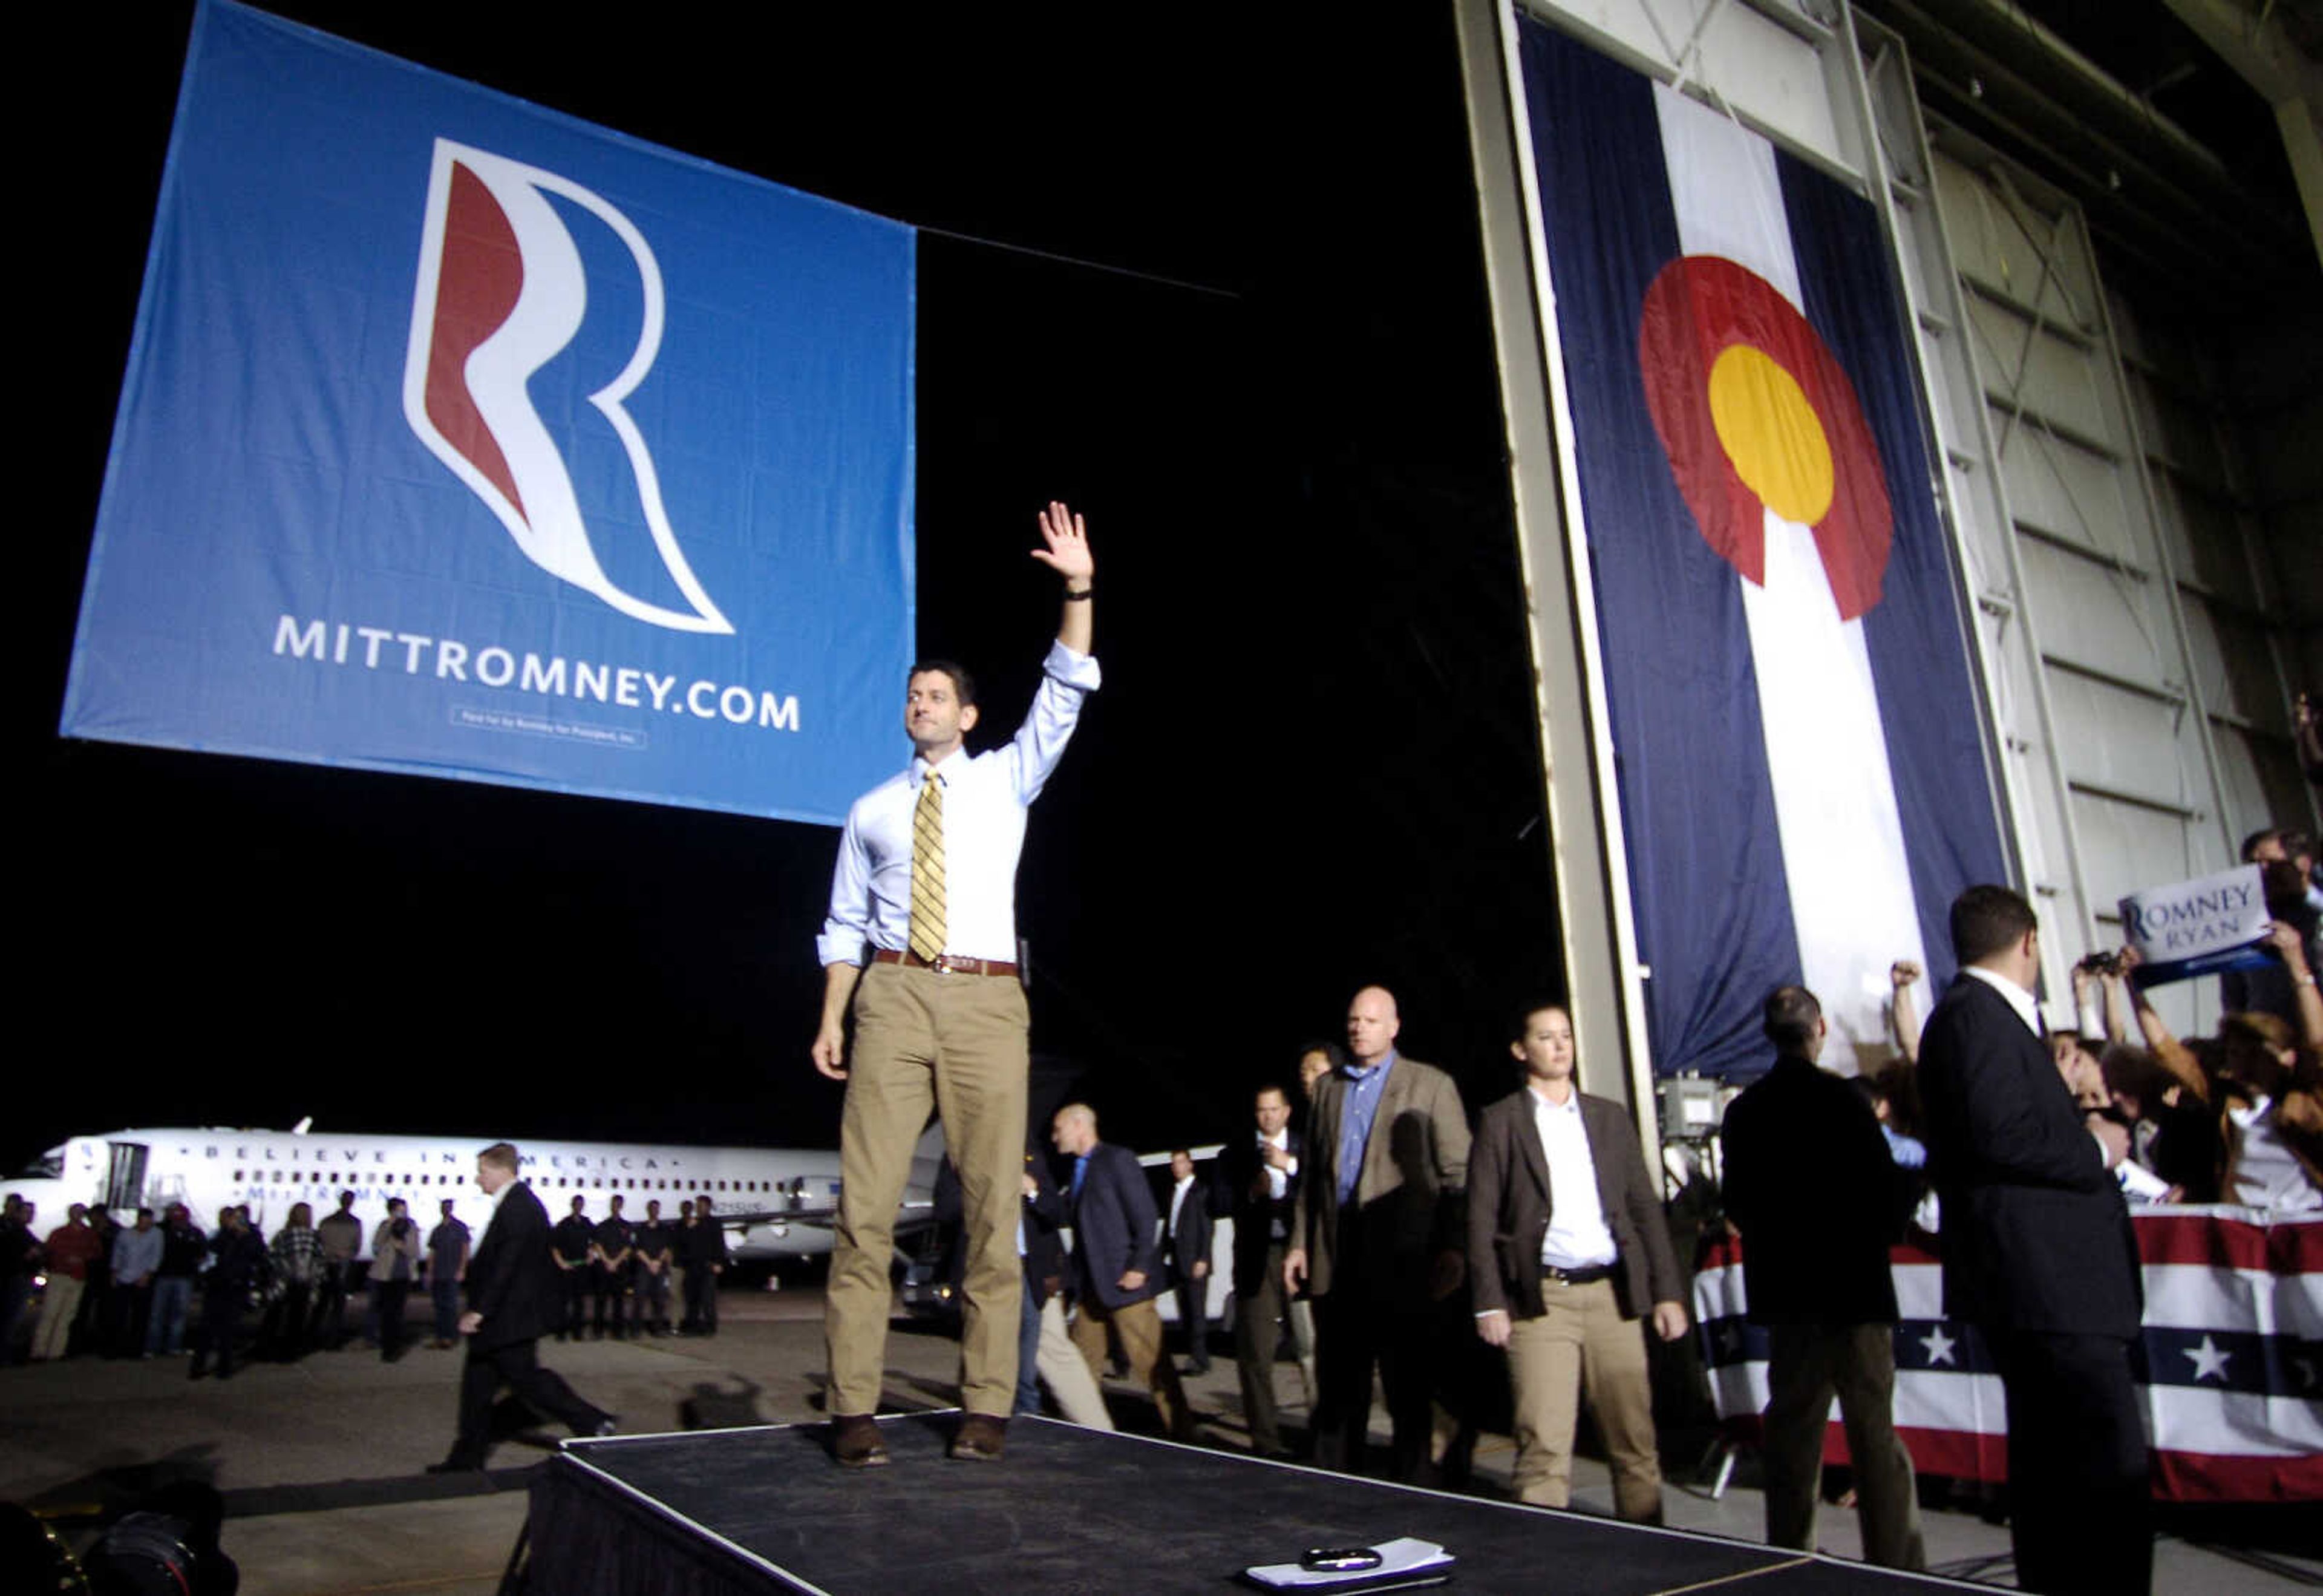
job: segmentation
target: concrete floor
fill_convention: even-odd
[[[491,1596],[526,1518],[523,1469],[541,1453],[511,1442],[496,1452],[491,1476],[433,1477],[423,1472],[450,1445],[458,1354],[420,1347],[392,1366],[359,1351],[317,1354],[294,1366],[252,1365],[228,1382],[188,1380],[184,1359],[117,1362],[91,1360],[0,1370],[0,1497],[60,1513],[60,1530],[86,1542],[100,1512],[119,1510],[160,1481],[188,1475],[207,1480],[228,1497],[224,1547],[241,1565],[245,1596]],[[818,1418],[822,1355],[819,1290],[727,1291],[719,1338],[543,1344],[543,1359],[634,1432]],[[2155,1591],[2164,1596],[2283,1591],[2323,1586],[2323,1559],[2235,1549],[2166,1535],[2157,1547]],[[1665,1509],[1674,1527],[1759,1540],[1763,1506],[1747,1458],[1721,1499],[1679,1480],[1694,1460],[1673,1458]],[[950,1407],[956,1397],[957,1344],[902,1325],[890,1338],[888,1394],[894,1406]],[[2007,1583],[2007,1534],[1970,1511],[1930,1510],[1924,1517],[1929,1556],[1939,1571]],[[1244,1445],[1232,1359],[1222,1355],[1188,1388],[1207,1438],[1234,1450]],[[1584,1457],[1575,1469],[1575,1509],[1608,1514],[1611,1497],[1604,1466]],[[1818,1527],[1823,1550],[1850,1558],[1859,1551],[1852,1513],[1826,1508]],[[1505,1486],[1513,1449],[1504,1437],[1484,1437],[1475,1469],[1487,1491]],[[1296,1369],[1276,1370],[1288,1426],[1303,1422]],[[1116,1406],[1133,1429],[1151,1417],[1134,1393],[1115,1388]],[[2276,1518],[2261,1533],[2279,1546],[2284,1537]]]

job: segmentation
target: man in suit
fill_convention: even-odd
[[[1164,1260],[1187,1341],[1190,1372],[1207,1373],[1209,1366],[1207,1308],[1214,1228],[1204,1183],[1196,1177],[1190,1149],[1174,1149],[1169,1164],[1173,1182],[1164,1234]]]
[[[1774,1067],[1731,1105],[1721,1125],[1724,1206],[1743,1239],[1748,1317],[1769,1332],[1769,1399],[1763,1417],[1768,1544],[1813,1551],[1826,1419],[1837,1394],[1853,1471],[1865,1557],[1886,1567],[1925,1568],[1912,1463],[1893,1426],[1896,1302],[1889,1249],[1901,1235],[1914,1197],[1906,1173],[1890,1156],[1875,1112],[1855,1083],[1816,1067],[1828,1030],[1817,999],[1802,986],[1786,986],[1769,995],[1763,1028],[1779,1054]]]
[[[1683,1336],[1688,1326],[1681,1281],[1655,1183],[1645,1166],[1635,1125],[1621,1105],[1577,1091],[1573,1022],[1563,1005],[1543,1005],[1526,1013],[1511,1051],[1526,1069],[1525,1088],[1488,1106],[1480,1120],[1470,1174],[1468,1227],[1477,1333],[1487,1344],[1508,1350],[1518,1453],[1511,1481],[1520,1500],[1561,1509],[1569,1505],[1573,1438],[1579,1397],[1584,1388],[1611,1467],[1617,1513],[1632,1522],[1660,1522],[1661,1491],[1646,1349],[1639,1321],[1649,1307],[1654,1332],[1666,1341]]]
[[[1067,1261],[1060,1232],[1065,1221],[1064,1197],[1049,1176],[1045,1159],[1028,1151],[1021,1181],[1022,1203],[1018,1233],[1024,1295],[1024,1316],[1019,1335],[1018,1380],[1014,1414],[1039,1415],[1041,1382],[1046,1382],[1062,1417],[1070,1423],[1110,1432],[1114,1427],[1097,1380],[1067,1333],[1064,1309]]]
[[[479,1153],[476,1182],[493,1205],[493,1213],[470,1261],[465,1281],[468,1307],[457,1325],[468,1343],[461,1386],[457,1436],[448,1457],[429,1468],[430,1473],[482,1470],[491,1443],[491,1416],[495,1394],[503,1383],[528,1405],[581,1435],[610,1435],[615,1430],[615,1417],[581,1399],[558,1374],[537,1364],[537,1341],[563,1322],[562,1293],[545,1209],[528,1184],[517,1179],[519,1160],[516,1147],[500,1142]]]
[[[1316,1303],[1319,1388],[1313,1419],[1316,1463],[1347,1472],[1359,1466],[1368,1428],[1373,1367],[1384,1382],[1392,1429],[1391,1464],[1394,1479],[1414,1481],[1426,1469],[1430,1435],[1429,1347],[1435,1305],[1458,1289],[1462,1278],[1460,1205],[1466,1181],[1471,1137],[1455,1085],[1444,1072],[1396,1053],[1400,1018],[1391,993],[1371,986],[1356,993],[1346,1017],[1350,1063],[1318,1084],[1307,1161],[1295,1200],[1291,1242],[1282,1264],[1287,1290],[1307,1289]]]
[[[1243,1399],[1253,1452],[1262,1456],[1288,1456],[1280,1434],[1272,1378],[1275,1356],[1288,1315],[1281,1270],[1290,1237],[1303,1141],[1290,1124],[1291,1108],[1283,1087],[1270,1084],[1258,1089],[1253,1100],[1255,1133],[1250,1141],[1228,1147],[1221,1160],[1233,1206],[1236,1357]]]
[[[2144,1591],[2151,1588],[2152,1552],[2147,1453],[2129,1359],[2140,1332],[2143,1299],[2135,1239],[2113,1169],[2127,1152],[2126,1131],[2078,1109],[2043,1042],[2034,986],[2041,970],[2037,923],[2029,903],[2006,886],[1974,885],[1951,906],[1951,936],[1961,972],[1932,1013],[1921,1040],[1918,1070],[1933,1178],[1941,1200],[1946,1316],[1979,1325],[2000,1373],[2006,1402],[2012,1538],[2020,1588],[2041,1591]]]
[[[1052,1140],[1059,1151],[1075,1160],[1067,1196],[1073,1233],[1073,1272],[1078,1302],[1070,1332],[1094,1377],[1102,1378],[1108,1325],[1118,1336],[1132,1378],[1147,1381],[1165,1429],[1176,1440],[1192,1439],[1192,1420],[1174,1363],[1163,1352],[1161,1319],[1153,1300],[1161,1289],[1158,1216],[1144,1171],[1127,1150],[1099,1141],[1094,1110],[1075,1103],[1059,1110],[1052,1122]]]

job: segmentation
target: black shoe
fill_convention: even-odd
[[[207,1360],[197,1358],[189,1363],[188,1371],[189,1380],[197,1380],[206,1377],[208,1372]]]
[[[425,1472],[436,1475],[468,1472],[482,1472],[483,1465],[481,1462],[471,1462],[454,1458],[447,1459],[427,1466]]]

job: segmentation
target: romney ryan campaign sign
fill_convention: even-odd
[[[2130,894],[2118,900],[2126,936],[2142,958],[2135,977],[2139,986],[2151,986],[2236,968],[2260,968],[2274,962],[2263,946],[2272,922],[2258,865],[2245,865],[2226,872]]]
[[[892,766],[896,694],[912,650],[915,235],[911,228],[632,140],[227,3],[197,9],[98,517],[60,729],[67,735],[481,780],[830,822]]]

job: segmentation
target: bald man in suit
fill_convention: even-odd
[[[1316,1304],[1318,1390],[1313,1421],[1316,1463],[1351,1472],[1360,1464],[1368,1427],[1373,1366],[1385,1386],[1392,1430],[1391,1476],[1415,1481],[1425,1471],[1430,1436],[1430,1344],[1437,1304],[1458,1289],[1463,1278],[1461,1241],[1470,1133],[1456,1087],[1444,1071],[1397,1054],[1400,1014],[1392,994],[1370,986],[1355,994],[1346,1017],[1350,1062],[1319,1083],[1283,1272],[1288,1290],[1306,1289]]]

